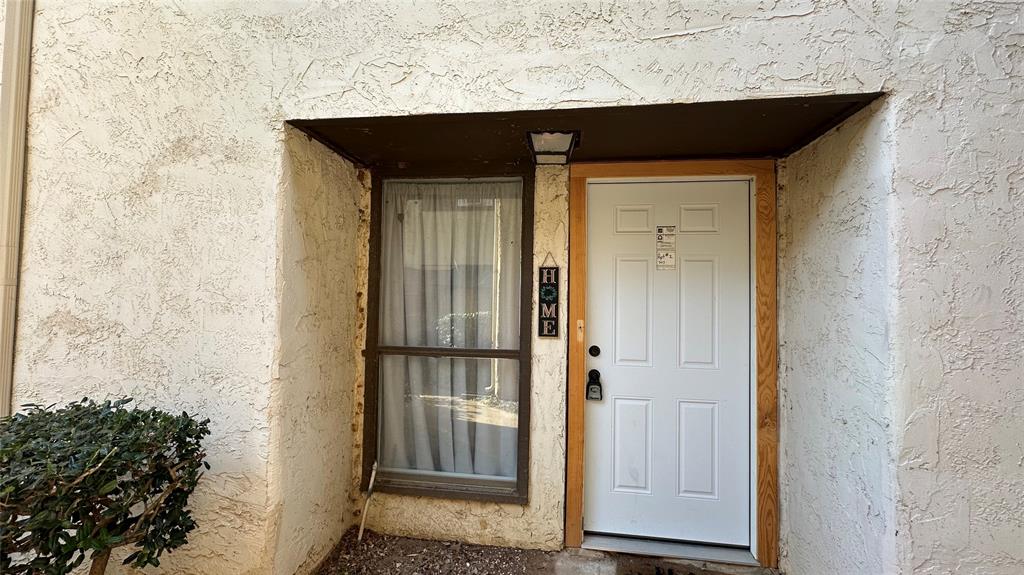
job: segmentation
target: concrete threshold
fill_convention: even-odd
[[[553,573],[557,575],[579,574],[584,575],[774,575],[777,571],[760,567],[748,550],[603,535],[589,534],[584,537],[582,549],[566,549],[556,555],[553,562]]]
[[[760,566],[749,550],[744,549],[687,543],[608,535],[586,534],[581,547],[588,549],[656,557],[697,560],[748,566]]]

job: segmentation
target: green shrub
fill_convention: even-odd
[[[0,574],[66,574],[82,563],[91,551],[93,574],[103,573],[112,548],[131,544],[137,547],[123,562],[135,566],[158,565],[161,552],[184,545],[195,523],[186,504],[205,468],[209,469],[200,441],[209,433],[208,420],[198,421],[185,413],[174,415],[155,409],[125,408],[131,398],[99,403],[86,399],[61,408],[26,405],[28,411],[0,420]]]

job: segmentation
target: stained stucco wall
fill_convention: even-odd
[[[889,329],[894,250],[888,216],[892,200],[891,109],[884,100],[871,106],[825,136],[785,160],[779,179],[779,276],[781,456],[780,469],[783,547],[782,568],[787,573],[850,573],[879,574],[895,572],[896,528],[894,390]],[[847,551],[836,553],[840,541]]]
[[[323,4],[256,2],[39,0],[34,35],[26,203],[15,373],[15,401],[61,401],[85,395],[133,394],[146,404],[200,412],[214,419],[209,447],[214,468],[195,497],[201,531],[166,563],[167,572],[267,573],[280,556],[283,568],[297,560],[297,551],[278,556],[280,509],[278,439],[289,417],[275,411],[283,335],[281,271],[285,224],[284,119],[680,102],[889,90],[893,195],[887,220],[897,248],[890,294],[894,439],[897,455],[897,567],[904,572],[1020,572],[1023,410],[1022,181],[1020,2],[937,0],[908,4],[833,0],[769,3],[750,0],[684,4],[665,2],[469,2]],[[860,561],[839,530],[817,533],[816,553],[843,555],[836,565]],[[406,506],[448,520],[477,514],[471,505],[404,500]],[[523,507],[486,506],[488,525],[522,525]],[[450,527],[424,516],[418,524],[442,537]],[[825,447],[793,444],[783,450],[821,454]],[[842,525],[859,516],[856,508],[828,519]],[[782,533],[808,532],[787,518]],[[537,546],[551,539],[538,527]]]
[[[363,365],[360,356],[364,335],[364,313],[366,239],[369,221],[369,173],[357,170],[352,164],[296,130],[285,129],[279,224],[279,260],[280,334],[275,363],[278,370],[271,389],[271,459],[269,489],[276,530],[267,546],[273,551],[274,574],[307,573],[333,546],[353,520],[352,466],[354,382],[362,378]]]

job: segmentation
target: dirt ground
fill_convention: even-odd
[[[367,531],[361,543],[356,541],[357,529],[352,527],[344,536],[322,565],[317,575],[505,575],[550,573],[553,554],[541,551],[462,544],[455,542],[439,542],[383,535]]]
[[[724,572],[690,564],[646,558],[589,551],[570,551],[550,552],[424,540],[378,534],[367,530],[361,543],[356,541],[357,529],[351,528],[321,565],[317,575],[518,575],[741,575],[769,572],[747,568],[731,569]]]

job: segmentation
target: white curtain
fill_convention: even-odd
[[[519,329],[522,186],[520,181],[461,180],[419,182],[392,180],[384,183],[382,262],[382,290],[381,345],[392,346],[495,349],[519,349]],[[383,468],[506,477],[516,477],[518,362],[514,360],[385,355],[381,357],[380,387],[381,413],[379,454]]]

